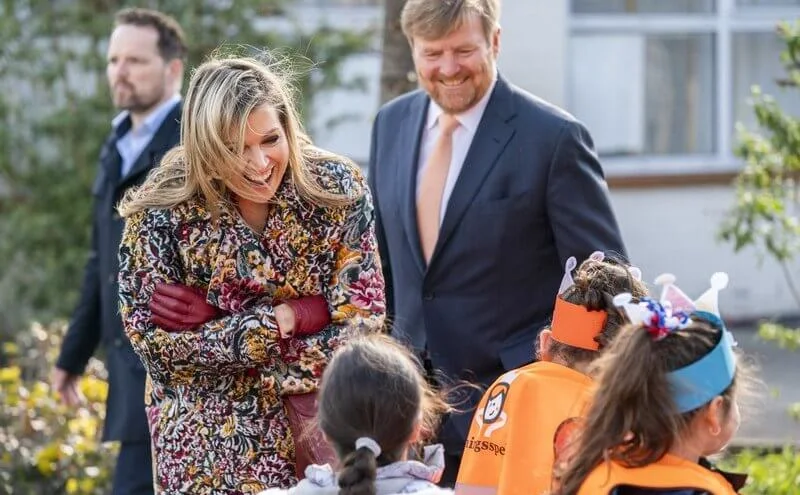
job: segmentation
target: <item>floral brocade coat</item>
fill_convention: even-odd
[[[346,340],[351,331],[382,331],[385,308],[384,285],[377,251],[371,195],[358,169],[341,163],[328,161],[316,164],[318,180],[328,191],[361,197],[350,206],[326,208],[309,204],[297,195],[288,171],[272,202],[265,230],[259,235],[251,229],[232,206],[223,205],[216,221],[198,198],[169,209],[140,211],[128,217],[120,249],[120,301],[125,330],[148,372],[147,414],[153,441],[156,485],[158,493],[227,494],[256,493],[269,487],[287,487],[296,482],[294,471],[294,447],[281,397],[314,391],[332,351]],[[226,312],[192,332],[169,333],[151,323],[148,305],[156,284],[162,282],[207,288],[207,302]],[[322,293],[328,302],[333,322],[320,333],[296,339],[280,339],[274,317],[272,301]]]

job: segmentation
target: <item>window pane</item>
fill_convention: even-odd
[[[572,0],[572,12],[580,14],[610,14],[633,13],[715,13],[715,0]]]
[[[797,96],[797,89],[789,88],[780,88],[775,79],[783,79],[787,77],[780,59],[780,52],[785,49],[785,44],[773,33],[739,33],[734,35],[733,42],[733,74],[734,121],[742,123],[750,129],[755,129],[756,122],[752,107],[748,102],[751,94],[750,89],[752,85],[756,84],[760,86],[763,93],[772,96],[783,109],[791,115],[800,117],[800,100]]]
[[[800,6],[800,0],[737,0],[737,5],[742,6]]]
[[[672,154],[698,154],[714,152],[714,65],[714,38],[712,34],[680,35],[603,34],[573,36],[571,45],[570,106],[573,113],[589,127],[599,153],[606,155]]]

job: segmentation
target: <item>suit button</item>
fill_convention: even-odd
[[[121,215],[120,217],[119,213],[115,212],[112,217],[114,221],[120,221],[121,219]]]
[[[111,284],[115,283],[116,281],[116,276],[112,274],[113,275],[109,275],[108,279],[108,283]]]
[[[121,347],[122,347],[122,343],[123,343],[121,338],[115,338],[113,342],[113,345],[118,348]]]
[[[433,300],[435,298],[435,294],[432,292],[428,292],[423,295],[424,300],[429,301]]]

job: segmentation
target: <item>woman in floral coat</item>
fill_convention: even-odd
[[[282,397],[315,391],[330,354],[354,332],[383,330],[384,288],[374,232],[374,216],[370,193],[358,169],[347,160],[313,146],[303,132],[285,82],[263,65],[251,59],[225,59],[207,62],[196,70],[189,85],[182,121],[181,145],[171,151],[139,190],[126,197],[119,209],[127,220],[120,251],[120,301],[125,330],[149,374],[148,416],[153,440],[157,491],[170,494],[255,493],[269,487],[288,487],[294,483],[294,448]],[[327,300],[331,321],[320,333],[283,339],[276,316],[284,301],[321,294]],[[163,286],[186,286],[202,294],[200,306],[183,307],[173,301],[165,308],[159,292]],[[172,332],[167,322],[172,310],[194,316],[210,309],[208,319],[183,332]]]

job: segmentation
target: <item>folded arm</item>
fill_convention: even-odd
[[[240,371],[259,365],[268,364],[279,357],[278,343],[280,339],[272,305],[263,304],[249,308],[245,311],[206,322],[191,332],[171,333],[153,323],[149,304],[157,284],[179,284],[183,282],[182,266],[176,245],[176,237],[166,211],[137,213],[127,220],[120,250],[120,309],[126,333],[154,381],[161,383],[188,382],[197,372],[220,373]]]
[[[330,308],[331,322],[321,332],[300,338],[288,339],[288,351],[281,357],[287,365],[281,389],[286,395],[314,391],[315,379],[319,378],[333,351],[351,335],[383,331],[386,306],[384,282],[376,243],[374,211],[370,194],[365,185],[365,194],[347,209],[343,231],[336,251],[335,264],[331,275],[322,290]],[[303,380],[310,377],[313,381]]]

